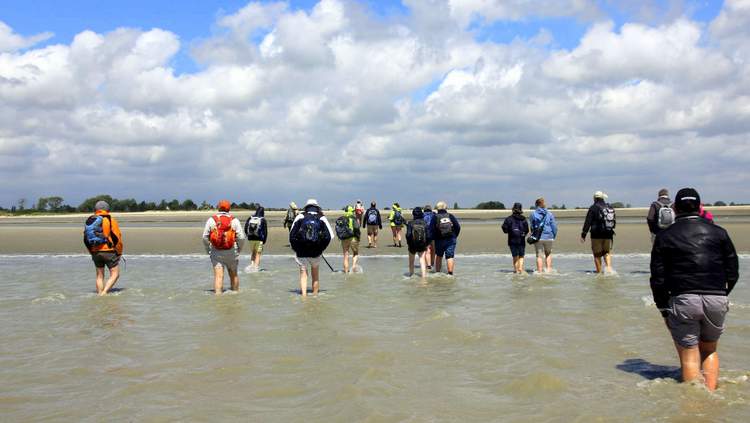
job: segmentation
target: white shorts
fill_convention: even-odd
[[[307,267],[308,265],[316,267],[319,266],[320,262],[320,256],[316,257],[295,257],[295,261],[301,268],[303,267]]]

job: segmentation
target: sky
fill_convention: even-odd
[[[442,200],[468,207],[491,200],[528,205],[541,195],[552,205],[587,206],[594,191],[604,190],[612,201],[648,206],[660,188],[697,187],[705,201],[750,202],[750,0],[703,1],[693,0],[387,0],[213,1],[185,2],[132,0],[128,2],[4,0],[0,18],[0,206],[11,207],[19,200],[58,195],[73,205],[98,194],[153,201],[165,198],[258,202],[274,208],[316,197],[324,207],[337,208],[358,199],[413,206]]]

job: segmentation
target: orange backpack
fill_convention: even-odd
[[[219,250],[228,250],[234,247],[236,237],[236,233],[232,226],[233,217],[230,215],[214,215],[213,218],[215,222],[215,228],[211,231],[209,239],[213,247]]]

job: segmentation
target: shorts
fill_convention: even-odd
[[[104,268],[105,266],[109,269],[111,269],[118,266],[120,261],[121,255],[113,251],[108,251],[104,252],[96,252],[91,255],[96,268]]]
[[[412,245],[407,241],[407,245],[409,254],[416,255],[416,254],[425,252],[428,248],[429,244],[422,246],[418,248],[416,246]]]
[[[376,235],[378,234],[379,226],[377,225],[369,225],[368,223],[367,228],[367,235]]]
[[[341,241],[342,248],[344,252],[351,250],[352,254],[352,255],[357,256],[359,253],[359,241],[356,237],[352,237]]]
[[[670,298],[667,320],[667,325],[675,342],[681,346],[687,348],[696,346],[699,341],[708,342],[717,342],[725,327],[725,318],[729,308],[728,296],[717,295],[681,294]]]
[[[539,240],[534,244],[535,248],[536,257],[539,258],[546,257],[551,255],[552,248],[555,240]]]
[[[321,257],[319,256],[317,257],[295,257],[295,261],[299,266],[301,268],[305,268],[309,265],[315,267],[319,266]]]
[[[591,238],[591,246],[594,257],[598,258],[610,253],[612,249],[613,243],[613,239],[599,239]]]
[[[262,241],[258,240],[250,240],[249,242],[249,246],[251,253],[255,253],[259,254],[262,253],[264,244]]]
[[[446,259],[450,259],[454,258],[455,254],[455,250],[457,243],[457,238],[449,238],[447,239],[439,239],[435,241],[435,250],[436,256],[440,257],[445,256]]]
[[[521,244],[522,245],[511,245],[509,246],[511,253],[513,257],[524,257],[525,255],[525,245]]]
[[[217,251],[215,250],[211,251],[210,256],[211,262],[213,267],[221,266],[225,267],[228,271],[236,272],[238,267],[239,259],[239,254],[236,253],[234,249],[227,250]]]

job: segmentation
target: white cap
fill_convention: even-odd
[[[593,196],[596,200],[598,198],[607,200],[606,199],[608,198],[607,194],[601,191],[596,191]]]
[[[305,205],[305,207],[312,206],[320,207],[316,199],[311,198],[309,199],[308,199]]]

